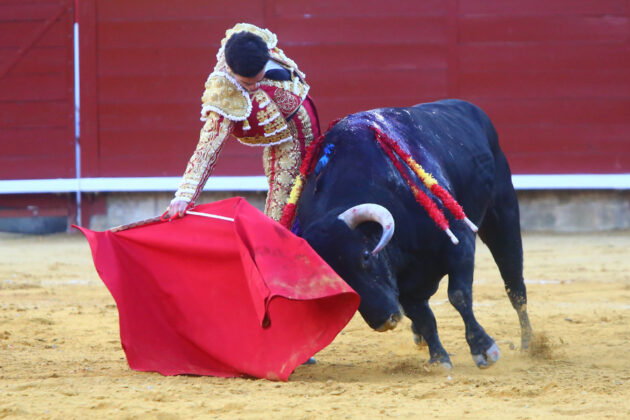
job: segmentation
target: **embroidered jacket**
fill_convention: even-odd
[[[294,140],[286,122],[292,118],[307,97],[309,87],[305,80],[305,75],[298,69],[297,65],[278,48],[276,35],[266,29],[262,29],[250,24],[242,23],[227,31],[217,55],[217,64],[205,83],[205,89],[202,100],[201,120],[205,122],[200,134],[200,140],[189,162],[175,197],[180,200],[195,201],[213,169],[224,142],[231,134],[244,144],[251,146],[271,146]],[[260,88],[252,93],[246,91],[230,73],[225,60],[224,47],[231,35],[243,31],[251,32],[259,36],[266,42],[269,49],[271,59],[289,73],[288,80],[276,80],[266,77],[260,82]]]

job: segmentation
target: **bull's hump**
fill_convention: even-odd
[[[416,155],[416,160],[422,153],[413,153],[412,149],[423,149],[423,146],[419,144],[411,144],[410,139],[413,140],[417,131],[423,132],[423,127],[419,127],[413,115],[416,111],[412,108],[396,107],[389,108],[381,108],[352,114],[344,118],[336,125],[332,129],[328,136],[328,140],[342,147],[352,147],[360,143],[364,145],[366,140],[374,140],[374,132],[371,128],[377,128],[399,144],[408,152]],[[374,146],[378,150],[377,142]]]
[[[368,127],[374,123],[386,123],[390,122],[392,118],[397,120],[399,116],[408,115],[411,108],[399,107],[389,107],[387,108],[382,108],[374,109],[353,114],[351,114],[341,120],[350,126],[359,126]]]
[[[400,133],[402,128],[409,125],[411,118],[410,108],[380,108],[350,115],[342,120],[342,124],[339,124],[339,129],[348,130],[356,133],[368,130],[372,127],[376,127],[391,136],[396,137]]]

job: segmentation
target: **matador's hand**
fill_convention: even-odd
[[[169,218],[183,217],[188,206],[188,202],[187,202],[183,200],[178,200],[176,199],[172,201],[171,202],[168,208],[168,212]]]

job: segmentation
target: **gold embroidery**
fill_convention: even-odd
[[[296,82],[292,81],[288,82],[279,81],[268,79],[264,79],[260,81],[260,85],[266,85],[275,87],[281,89],[290,91],[297,96],[303,101],[306,97],[309,90],[309,86],[306,83],[299,80]],[[293,75],[294,79],[296,77]]]
[[[202,189],[207,179],[212,172],[225,141],[232,130],[234,123],[214,112],[210,112],[204,125],[200,133],[200,138],[195,151],[189,161],[181,182],[175,196],[186,201],[195,201]]]
[[[300,104],[299,98],[282,89],[277,89],[274,93],[274,103],[280,108],[284,115],[289,115],[295,111]]]
[[[305,147],[308,147],[314,138],[311,120],[309,115],[304,106],[300,106],[296,114],[296,116],[301,124],[302,130],[302,137],[305,141]]]
[[[292,121],[287,122],[289,132],[291,136],[295,139],[301,138],[300,137],[295,121],[291,120]]]
[[[246,118],[251,111],[251,103],[249,97],[231,81],[223,75],[212,73],[205,84],[205,90],[202,99],[202,114],[204,115],[211,111],[217,112],[229,119],[234,120],[242,120]]]
[[[277,221],[281,218],[283,208],[288,200],[293,181],[298,173],[301,162],[301,157],[299,144],[297,141],[293,141],[265,148],[263,161],[265,171],[269,184],[269,191],[265,207],[265,213],[270,217]],[[291,126],[295,129],[295,124],[288,124]]]
[[[261,109],[257,112],[256,117],[258,121],[258,126],[264,126],[277,119],[279,115],[281,118],[280,112],[277,106],[273,103],[269,103],[266,107]]]
[[[288,129],[285,129],[271,136],[267,137],[260,136],[252,137],[242,137],[236,138],[242,143],[252,146],[266,146],[279,144],[293,139]]]
[[[269,97],[266,92],[260,89],[259,89],[254,93],[253,98],[253,100],[258,104],[260,108],[265,108],[260,105],[270,102],[269,101]]]
[[[286,122],[282,114],[276,104],[268,99],[270,98],[264,91],[260,90],[254,94],[254,99],[258,104],[263,103],[267,103],[267,105],[256,113],[256,117],[259,126],[263,127],[264,131],[264,135],[250,136],[239,137],[239,141],[248,145],[267,145],[278,144],[292,139]]]
[[[286,125],[283,117],[278,108],[270,104],[265,108],[258,111],[256,115],[258,121],[258,125],[263,127],[266,133],[271,133],[276,130]]]

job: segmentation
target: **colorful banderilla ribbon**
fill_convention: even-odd
[[[430,197],[422,191],[401,164],[400,159],[416,174],[430,192],[436,196],[456,219],[464,221],[472,231],[477,232],[477,226],[468,219],[459,203],[452,197],[450,193],[438,184],[437,180],[412,158],[410,154],[403,150],[398,143],[376,127],[372,126],[377,142],[385,153],[395,166],[400,174],[409,186],[416,200],[427,212],[431,218],[449,237],[456,246],[460,242],[452,232],[448,221],[442,211]],[[315,160],[319,154],[325,135],[323,134],[313,141],[309,147],[301,165],[299,173],[295,179],[287,203],[284,207],[280,221],[282,225],[288,229],[292,227],[297,207],[306,179],[315,168]],[[329,130],[339,119],[330,124]]]
[[[416,174],[430,192],[440,199],[440,200],[456,220],[463,220],[472,231],[477,232],[477,226],[468,219],[459,203],[452,197],[450,193],[440,186],[433,176],[422,168],[413,158],[410,154],[403,150],[397,142],[388,136],[377,127],[372,126],[377,142],[394,165],[400,174],[409,186],[416,200],[427,212],[431,218],[449,237],[456,246],[460,242],[455,236],[450,229],[449,223],[442,211],[430,197],[419,188],[415,182],[404,168],[396,155]]]
[[[319,156],[321,147],[326,134],[340,119],[336,119],[330,123],[326,133],[322,134],[310,144],[302,161],[299,172],[295,179],[287,202],[283,209],[279,223],[289,230],[291,229],[294,221],[298,203],[307,177],[312,173],[316,165],[316,158]]]

